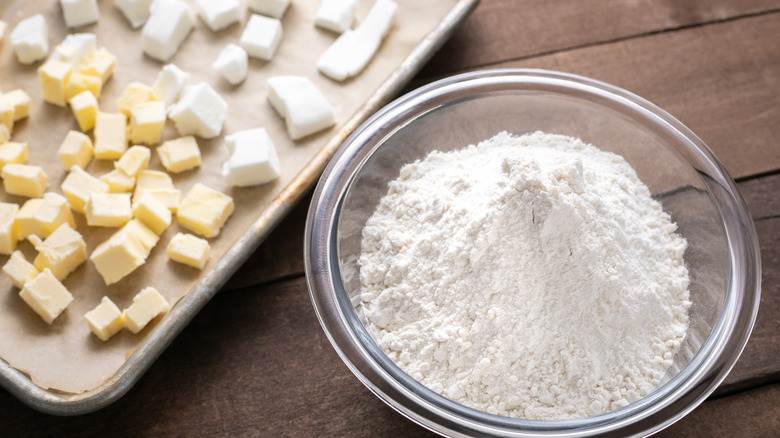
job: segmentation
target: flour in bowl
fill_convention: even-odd
[[[434,391],[461,404],[498,415],[539,420],[564,419],[591,416],[625,406],[651,392],[664,375],[684,337],[688,322],[689,278],[683,259],[687,242],[675,233],[676,226],[623,158],[570,137],[539,132],[520,136],[501,133],[488,140],[449,153],[436,152],[403,167],[365,226],[359,260],[362,310],[372,336],[385,353],[410,376]]]

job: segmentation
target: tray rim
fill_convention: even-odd
[[[481,0],[459,0],[445,16],[413,49],[361,106],[325,144],[236,241],[214,267],[209,270],[190,292],[185,295],[157,325],[132,353],[114,375],[96,388],[77,394],[42,388],[33,382],[29,376],[0,358],[0,385],[26,405],[43,413],[66,416],[86,414],[106,407],[126,394],[148,369],[156,359],[189,323],[310,189],[314,187],[327,164],[346,138],[367,118],[393,99],[453,33],[456,28],[478,4]]]

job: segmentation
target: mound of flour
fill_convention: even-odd
[[[362,307],[371,334],[386,354],[409,375],[434,391],[464,405],[498,415],[542,420],[584,417],[622,407],[649,393],[664,375],[685,334],[689,309],[688,274],[683,262],[686,241],[674,233],[677,228],[625,160],[573,138],[538,132],[518,137],[502,133],[475,146],[447,153],[433,152],[424,159],[403,167],[365,226],[359,260]]]

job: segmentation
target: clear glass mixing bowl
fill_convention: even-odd
[[[305,241],[306,275],[315,311],[331,343],[349,368],[368,388],[394,409],[426,428],[450,436],[586,436],[600,434],[620,436],[650,434],[673,423],[700,404],[728,374],[746,344],[757,313],[760,293],[760,257],[754,225],[732,179],[706,146],[691,131],[660,108],[624,90],[592,79],[557,72],[534,70],[487,70],[460,75],[438,81],[401,97],[370,118],[349,137],[327,167],[314,194],[308,218]],[[593,417],[556,421],[535,421],[506,418],[471,409],[440,396],[412,379],[384,355],[361,323],[357,258],[359,254],[362,228],[402,166],[436,150],[458,149],[488,138],[500,131],[521,134],[538,130],[577,137],[600,148],[624,156],[678,226],[678,232],[689,241],[685,259],[691,278],[690,324],[684,343],[665,378],[652,393],[626,407]]]

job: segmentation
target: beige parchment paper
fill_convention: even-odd
[[[313,17],[320,0],[294,0],[282,20],[284,40],[271,63],[250,58],[249,75],[245,82],[235,87],[229,84],[210,66],[227,43],[237,43],[250,12],[242,0],[242,22],[215,34],[198,17],[195,29],[170,61],[191,74],[190,84],[206,81],[229,103],[229,113],[221,136],[212,140],[197,139],[203,156],[201,168],[172,176],[176,187],[184,194],[197,181],[233,196],[237,208],[218,237],[211,239],[211,258],[203,272],[168,260],[164,249],[174,234],[183,230],[175,222],[163,234],[144,266],[114,285],[106,286],[89,260],[62,282],[74,295],[74,302],[49,326],[18,297],[18,291],[4,275],[0,275],[0,357],[44,389],[76,394],[96,388],[109,379],[154,327],[154,323],[136,336],[124,330],[105,343],[92,335],[82,315],[96,306],[103,296],[108,296],[121,308],[127,308],[135,294],[146,286],[155,286],[172,304],[189,292],[271,202],[339,128],[377,88],[458,1],[454,0],[396,0],[399,5],[395,23],[376,56],[360,76],[339,84],[321,75],[316,68],[316,59],[335,39],[337,35],[314,26]],[[47,191],[61,193],[59,186],[67,174],[55,153],[68,131],[79,128],[70,110],[43,102],[36,72],[41,62],[28,66],[17,63],[8,38],[18,21],[37,13],[43,14],[49,27],[50,52],[70,31],[65,27],[58,0],[1,0],[0,16],[8,25],[0,50],[0,86],[5,93],[20,87],[32,97],[31,116],[15,125],[12,139],[29,143],[29,163],[42,166],[49,177]],[[99,44],[117,56],[118,63],[113,77],[105,86],[98,102],[102,111],[117,113],[115,102],[127,84],[137,81],[151,86],[164,63],[146,57],[141,50],[141,30],[132,28],[110,0],[99,0],[100,22],[71,31],[96,33]],[[267,104],[266,78],[284,73],[309,77],[335,106],[337,126],[293,143],[289,138],[282,121]],[[219,171],[228,154],[222,140],[225,134],[258,127],[266,128],[275,144],[282,163],[282,175],[277,181],[255,188],[231,188],[224,185]],[[78,230],[84,235],[89,253],[117,229],[88,227],[82,215],[74,213]],[[113,162],[92,160],[87,170],[97,176],[113,169]],[[373,4],[373,0],[358,0],[355,24],[359,23]],[[18,247],[31,262],[36,253],[29,241],[20,242]],[[149,169],[164,170],[153,147]],[[179,136],[169,120],[162,141]],[[0,200],[21,204],[27,199],[0,193]],[[0,255],[0,265],[9,257]]]

